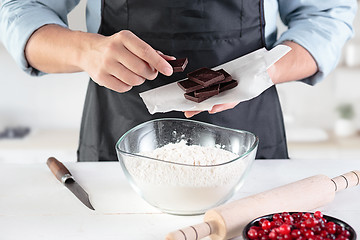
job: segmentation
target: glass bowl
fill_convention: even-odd
[[[342,226],[345,230],[349,231],[350,235],[348,238],[348,239],[352,240],[356,240],[357,238],[357,236],[355,230],[347,223],[341,220],[331,216],[327,215],[323,215],[323,218],[328,222],[333,222],[338,225]],[[250,222],[244,227],[242,235],[244,240],[250,240],[250,239],[247,235],[247,233],[253,225],[254,226],[259,226],[259,221],[262,219],[266,219],[270,221],[274,220],[273,219],[273,217],[276,213],[272,213],[274,214],[270,214],[263,216],[259,217],[255,219]],[[297,212],[289,212],[291,215]],[[314,213],[310,212],[309,212],[313,217]],[[277,213],[281,215],[283,213]]]
[[[125,175],[134,189],[143,199],[163,212],[180,215],[193,215],[200,214],[227,201],[241,186],[255,158],[258,145],[258,137],[247,131],[236,130],[196,121],[183,119],[168,118],[149,121],[139,125],[126,132],[118,141],[116,145],[117,155]],[[181,143],[191,147],[201,146],[207,154],[211,149],[215,148],[231,152],[233,157],[217,164],[203,165],[195,163],[181,163],[182,159],[186,159],[191,155],[177,148],[167,151],[168,157],[162,160],[155,157],[149,157],[148,153],[162,147]],[[171,158],[175,153],[183,156],[176,161]],[[211,156],[216,160],[220,159],[219,155]],[[200,155],[191,156],[196,159]]]

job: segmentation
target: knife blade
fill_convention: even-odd
[[[89,195],[86,192],[75,180],[68,169],[59,161],[55,158],[53,157],[49,157],[47,161],[47,164],[51,171],[61,183],[69,189],[81,202],[91,210],[95,210],[91,203],[89,199]]]

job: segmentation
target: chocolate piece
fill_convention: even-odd
[[[185,93],[184,96],[186,99],[199,103],[211,97],[212,96],[200,97],[196,97],[194,96],[194,92],[189,92],[191,93]]]
[[[184,80],[177,82],[178,86],[187,93],[191,92],[204,88],[203,86],[199,84],[188,79]]]
[[[219,92],[220,84],[215,84],[217,85],[214,85],[198,90],[195,91],[194,94],[195,97],[204,97],[217,95]]]
[[[187,74],[189,79],[197,83],[203,85],[201,86],[207,87],[221,81],[225,79],[225,77],[222,73],[214,71],[208,68],[201,68]]]
[[[234,80],[229,81],[231,82],[222,83],[220,84],[220,88],[219,93],[220,93],[227,90],[234,88],[238,85],[238,81]]]
[[[217,70],[217,72],[222,73],[224,75],[225,79],[218,83],[223,83],[228,82],[232,80],[232,76],[223,69],[219,69],[221,70]]]
[[[188,63],[188,59],[186,58],[179,58],[181,59],[172,60],[168,60],[169,64],[172,66],[173,70],[173,72],[183,72]]]

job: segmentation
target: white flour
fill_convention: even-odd
[[[151,152],[139,153],[141,155],[168,161],[173,163],[169,163],[143,158],[130,158],[124,162],[129,172],[140,189],[144,198],[152,204],[158,207],[164,211],[184,214],[189,213],[199,213],[225,200],[226,196],[231,195],[233,189],[239,181],[245,169],[246,163],[242,160],[237,160],[231,163],[217,166],[205,166],[225,163],[240,156],[231,152],[215,147],[204,147],[195,145],[189,146],[182,142],[179,143],[166,145]],[[188,164],[184,165],[174,163]]]

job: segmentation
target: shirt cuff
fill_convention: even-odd
[[[352,35],[352,28],[343,22],[318,18],[320,19],[311,19],[296,21],[296,25],[292,26],[282,34],[275,44],[276,45],[280,44],[285,41],[293,41],[305,48],[310,53],[317,63],[318,68],[318,72],[312,76],[301,80],[302,81],[310,85],[314,85],[320,81],[326,76],[335,68],[339,61],[342,47],[345,43]],[[326,29],[320,26],[328,26],[330,25],[332,29]]]
[[[68,26],[61,20],[57,14],[47,9],[38,9],[35,11],[27,11],[20,15],[15,14],[9,17],[8,22],[7,29],[3,32],[7,39],[3,39],[4,44],[19,66],[27,73],[34,76],[44,75],[44,73],[30,66],[25,57],[25,48],[28,41],[31,36],[36,30],[45,25],[52,24],[56,24],[64,27]]]

